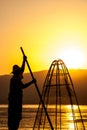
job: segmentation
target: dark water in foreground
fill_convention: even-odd
[[[38,106],[39,105],[23,105],[23,111],[22,115],[23,115],[22,121],[21,121],[19,130],[32,130],[34,123],[35,118]],[[7,125],[7,115],[8,117],[7,112],[7,105],[0,105],[0,130],[8,130]],[[87,130],[87,105],[81,105],[80,108],[84,123],[86,130]],[[64,116],[69,118],[71,120],[70,114],[69,111],[69,106],[67,105],[63,108],[67,110],[65,111],[68,111],[68,113],[66,112]],[[68,122],[65,124],[70,125],[70,130],[73,130],[73,126],[71,123],[71,126]]]

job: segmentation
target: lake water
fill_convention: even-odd
[[[38,106],[39,105],[23,105],[23,111],[22,116],[23,114],[22,120],[20,124],[20,126],[19,130],[32,130],[34,123],[35,118]],[[7,113],[7,105],[0,105],[0,130],[8,130],[7,126],[7,122],[8,118],[7,119],[8,114]],[[87,130],[87,105],[81,105],[80,108],[84,123],[85,127],[85,130]],[[64,113],[64,117],[65,117],[70,119],[69,106],[65,105],[67,106],[64,106],[64,109],[67,111]],[[73,130],[72,126],[70,126],[70,130]],[[70,125],[68,121],[67,124],[66,122],[67,126]],[[65,130],[68,130],[66,126],[65,128]]]

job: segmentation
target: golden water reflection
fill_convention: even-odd
[[[57,108],[58,112],[57,113],[57,118],[55,112],[56,108],[55,105],[49,105],[47,109],[51,120],[54,127],[54,130],[76,130],[74,128],[73,118],[72,109],[71,111],[71,106],[69,105],[61,105],[61,113],[60,113],[59,108],[60,108],[58,105]],[[22,112],[23,116],[22,121],[21,121],[19,130],[33,130],[34,121],[35,121],[36,114],[38,107],[38,105],[23,105],[23,114]],[[7,125],[7,107],[9,106],[5,105],[1,105],[3,106],[0,106],[0,130],[8,130]],[[87,105],[81,105],[80,108],[83,119],[85,126],[85,130],[86,130],[87,130]],[[76,118],[76,120],[74,121],[78,122],[79,128],[78,130],[84,130],[82,127],[81,120],[80,121],[78,110],[77,112],[78,107],[76,106],[74,106]],[[46,122],[45,126],[46,126],[44,130],[50,130],[50,127],[47,119]],[[36,130],[38,130],[37,126],[35,129]],[[57,122],[54,121],[57,119]],[[57,125],[57,129],[56,128],[56,123]],[[43,130],[41,127],[40,130]],[[61,116],[61,117],[60,119],[60,114]],[[61,120],[61,122],[59,121]],[[61,127],[60,126],[61,123]]]
[[[56,129],[61,130],[66,130],[64,129],[71,130],[84,130],[84,125],[82,115],[82,113],[79,113],[82,111],[78,111],[81,109],[78,109],[79,107],[75,105],[71,106],[72,105],[61,105],[61,107],[59,106],[49,105],[47,110],[48,110],[49,115],[53,126],[55,130],[58,130]]]

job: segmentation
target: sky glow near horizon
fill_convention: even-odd
[[[37,0],[7,0],[0,0],[0,74],[9,74],[12,70],[12,66],[15,64],[21,65],[22,61],[22,54],[20,50],[20,46],[22,46],[26,54],[31,67],[32,71],[37,71],[42,70],[49,69],[50,65],[52,61],[59,58],[63,60],[68,68],[72,68],[76,69],[78,68],[83,69],[87,69],[87,61],[86,57],[87,53],[87,1],[85,0],[60,0],[62,1],[54,0],[43,0],[45,1]],[[27,72],[27,68],[26,66],[26,71],[24,72]]]

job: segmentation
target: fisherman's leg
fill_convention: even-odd
[[[14,119],[10,119],[8,122],[8,130],[18,130],[19,126],[20,120],[15,119],[14,121]]]

